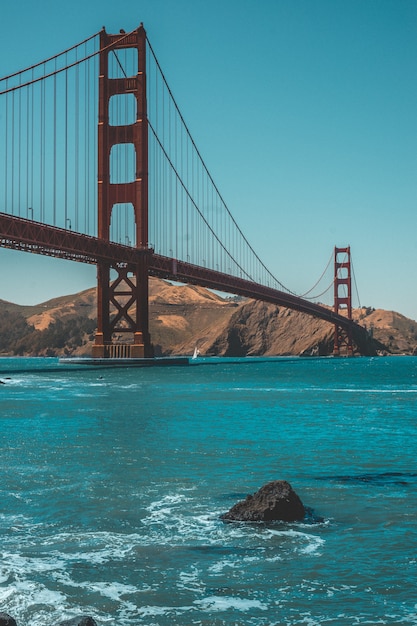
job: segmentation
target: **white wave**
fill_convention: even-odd
[[[146,606],[142,606],[137,609],[137,614],[146,617],[152,617],[173,614],[177,614],[191,611],[195,608],[191,606],[155,606],[150,605]]]
[[[10,584],[5,588],[0,587],[0,605],[2,610],[14,616],[18,623],[23,614],[32,613],[31,623],[35,625],[38,623],[45,623],[41,616],[51,611],[51,607],[59,607],[64,610],[67,606],[66,598],[62,593],[48,589],[40,583],[26,580],[18,580]]]
[[[97,564],[105,564],[108,560],[123,559],[131,552],[133,546],[142,543],[142,536],[136,533],[125,534],[110,532],[91,532],[89,533],[61,533],[43,538],[39,545],[49,548],[54,555],[66,562],[83,562]]]
[[[141,524],[147,529],[147,535],[142,535],[142,545],[155,543],[156,541],[165,545],[203,544],[221,543],[224,539],[223,524],[219,521],[220,511],[217,515],[203,511],[204,503],[196,503],[195,508],[191,513],[188,503],[193,499],[186,493],[174,493],[165,496],[160,500],[153,502],[146,508],[148,515],[141,520]]]
[[[164,507],[168,504],[176,504],[185,502],[189,500],[185,494],[181,492],[176,492],[178,493],[173,493],[167,494],[159,500],[152,503],[146,509],[152,512],[159,509]]]
[[[100,595],[104,598],[102,606],[113,604],[121,623],[131,623],[134,617],[154,617],[158,622],[158,615],[168,616],[197,611],[207,612],[267,610],[267,604],[256,599],[217,595],[202,596],[207,592],[207,575],[211,577],[248,572],[260,562],[280,560],[294,552],[314,554],[325,541],[302,530],[280,526],[273,528],[264,525],[224,524],[219,518],[221,511],[208,510],[208,504],[200,501],[190,508],[193,489],[184,488],[148,503],[140,531],[128,534],[109,532],[65,532],[44,534],[46,527],[37,538],[35,547],[33,534],[23,536],[15,555],[11,549],[0,554],[0,582],[4,581],[8,587],[0,586],[0,606],[17,617],[22,616],[26,622],[29,613],[32,626],[43,626],[58,620],[43,617],[35,606],[35,596],[56,609],[75,612],[65,604],[63,594],[68,589],[83,589],[87,597]],[[191,561],[185,568],[180,565],[172,583],[172,590],[191,595],[184,606],[138,606],[137,593],[145,599],[148,593],[159,591],[165,580],[163,576],[153,581],[141,580],[125,583],[109,580],[95,582],[94,575],[85,580],[78,580],[79,567],[88,564],[87,573],[93,565],[104,569],[106,564],[118,561],[128,564],[137,561],[144,547],[157,546],[158,550],[164,545],[186,549]],[[107,621],[107,615],[101,615],[100,622]],[[38,573],[44,584],[37,583]],[[44,606],[40,611],[52,610]],[[6,595],[5,589],[10,590],[10,595]],[[49,586],[58,591],[49,591]]]
[[[311,533],[291,528],[272,528],[264,525],[224,524],[220,519],[221,511],[206,513],[197,510],[191,515],[184,505],[192,499],[185,493],[174,493],[150,504],[147,508],[149,515],[141,521],[149,532],[141,537],[140,545],[150,545],[156,542],[160,545],[186,545],[196,549],[214,550],[226,545],[231,556],[212,564],[213,571],[228,568],[241,567],[242,563],[258,562],[260,557],[271,562],[281,560],[292,551],[302,554],[318,554],[326,540]],[[271,539],[282,539],[276,546],[276,551],[271,552]],[[240,549],[243,544],[250,551],[244,555]],[[256,549],[256,555],[251,551]],[[267,548],[269,553],[264,554]]]
[[[253,388],[255,387],[247,386],[249,387],[233,387],[223,390],[219,390],[220,393],[221,391],[228,392],[232,391],[243,392],[254,392],[258,393],[267,392],[280,392],[284,390],[286,390],[281,387],[264,387],[266,388],[258,387]],[[287,391],[289,390],[288,388]]]
[[[192,606],[156,606],[154,605],[142,606],[137,609],[137,613],[143,617],[149,617],[166,616],[170,614],[177,614],[194,611],[197,606],[199,611],[208,612],[223,612],[232,609],[243,612],[247,612],[256,609],[264,611],[268,610],[268,606],[261,601],[228,596],[209,596],[209,597],[194,601]]]
[[[89,590],[96,591],[101,595],[112,600],[124,605],[125,609],[132,610],[136,610],[136,604],[129,601],[126,601],[124,597],[128,595],[137,594],[137,588],[135,586],[112,582],[104,583],[106,582],[89,582],[88,585]],[[85,582],[84,584],[79,586],[85,586]]]
[[[311,554],[315,553],[325,544],[325,540],[321,537],[292,529],[284,530],[279,530],[269,529],[269,533],[271,537],[275,536],[289,538],[296,541],[295,550],[303,554]]]
[[[191,566],[190,571],[183,571],[179,573],[179,579],[177,583],[177,588],[184,590],[193,591],[191,592],[201,591],[204,586],[201,580],[201,570],[195,566]]]
[[[1,383],[2,383],[7,386],[19,386],[27,382],[27,379],[23,378],[7,377],[3,378],[0,378]]]
[[[417,394],[417,388],[387,388],[377,389],[373,388],[363,389],[354,388],[350,389],[349,388],[345,389],[331,389],[331,391],[340,392],[344,392],[360,394]]]
[[[204,611],[213,611],[222,612],[230,609],[234,609],[242,612],[246,612],[253,609],[268,610],[268,605],[257,600],[245,599],[237,597],[227,596],[209,596],[209,597],[199,600],[194,601],[194,604],[199,606]]]
[[[211,565],[208,569],[208,571],[217,574],[223,573],[225,569],[229,568],[230,569],[235,569],[241,565],[241,559],[239,559],[239,562],[229,559],[223,559]]]
[[[0,558],[2,562],[3,572],[9,571],[12,574],[23,579],[26,574],[30,572],[50,572],[64,567],[64,563],[58,556],[52,555],[45,555],[39,554],[39,556],[25,556],[9,552],[3,551]]]
[[[226,393],[235,391],[240,393],[247,392],[251,394],[256,393],[280,393],[303,394],[306,392],[333,393],[352,393],[360,395],[365,394],[417,394],[417,387],[399,388],[386,387],[380,388],[334,387],[320,387],[312,385],[311,386],[299,387],[268,387],[264,388],[260,387],[235,387],[223,390],[218,390],[219,394],[223,391]]]
[[[10,574],[8,570],[2,568],[1,570],[0,568],[0,585],[8,581],[10,577]]]

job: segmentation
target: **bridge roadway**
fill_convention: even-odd
[[[156,254],[149,248],[135,248],[107,241],[73,231],[48,225],[31,220],[0,213],[0,247],[40,254],[89,264],[106,263],[122,263],[127,265],[131,271],[135,271],[137,264],[143,257],[147,257],[149,275],[157,277],[200,286],[224,292],[264,301],[299,311],[337,325],[346,330],[350,328],[361,344],[366,338],[366,329],[325,307],[288,293],[220,272]]]

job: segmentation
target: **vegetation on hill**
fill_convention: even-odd
[[[0,350],[1,354],[16,355],[53,356],[63,354],[71,354],[78,348],[93,340],[96,326],[96,321],[83,317],[64,320],[58,319],[50,323],[48,327],[42,330],[36,330],[34,326],[28,323],[22,314],[9,312],[6,308],[0,316]]]

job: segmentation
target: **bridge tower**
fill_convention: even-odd
[[[346,314],[348,319],[352,320],[351,274],[351,269],[350,246],[342,248],[335,247],[334,252],[334,312],[338,314]],[[335,324],[334,335],[334,345],[333,356],[340,356],[342,346],[346,349],[348,356],[353,356],[353,350],[352,333],[351,328],[346,330]]]
[[[124,263],[97,263],[97,294],[98,304],[96,337],[92,352],[93,357],[124,357],[139,358],[152,356],[149,328],[148,307],[148,265],[151,252],[148,246],[148,144],[146,78],[146,33],[142,24],[137,30],[127,35],[122,32],[116,35],[107,34],[104,28],[100,33],[99,78],[98,161],[98,237],[109,242],[112,211],[117,204],[128,206],[134,213],[137,256],[137,262],[134,267]],[[111,151],[120,144],[132,144],[123,148],[132,148],[135,159],[133,179],[119,180],[112,171]],[[136,108],[135,121],[123,120],[120,126],[111,119],[111,98],[130,99],[135,98]],[[131,49],[127,54],[131,55],[138,69],[129,77],[120,63],[117,51],[123,49]],[[109,58],[111,54],[115,56],[115,60],[121,68],[122,76],[115,78],[109,75]]]

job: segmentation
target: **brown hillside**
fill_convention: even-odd
[[[201,354],[234,356],[253,355],[273,355],[328,354],[332,353],[333,327],[325,322],[285,308],[255,301],[222,297],[201,287],[173,284],[153,277],[150,281],[150,332],[156,355],[191,355],[197,344]],[[8,313],[2,318],[21,316],[38,331],[45,331],[58,323],[64,325],[79,320],[96,318],[96,289],[92,288],[77,294],[54,299],[33,307],[23,307],[0,300],[0,313]],[[402,354],[417,354],[417,323],[395,312],[369,309],[361,309],[354,312],[355,318],[369,330],[376,342],[376,348],[383,353]],[[93,335],[85,332],[80,345],[72,343],[60,348],[52,345],[48,346],[48,354],[90,355]],[[0,352],[7,353],[7,348],[0,345]],[[33,354],[28,347],[24,354]]]
[[[361,323],[369,329],[377,340],[383,344],[386,351],[393,354],[417,354],[417,322],[393,311],[387,311],[380,309],[364,309],[356,312],[356,316],[360,317]]]
[[[162,280],[153,278],[151,282],[149,307],[150,311],[150,332],[156,355],[177,354],[192,354],[197,342],[201,353],[207,353],[207,346],[211,344],[212,333],[227,324],[238,305],[232,301],[226,300],[215,294],[203,288],[190,285],[173,285]]]
[[[94,288],[79,293],[74,296],[65,296],[61,298],[56,298],[34,308],[39,309],[27,317],[27,321],[31,324],[38,330],[45,330],[50,324],[58,319],[63,320],[79,316],[91,319],[95,319],[97,315],[96,304],[96,289]]]

